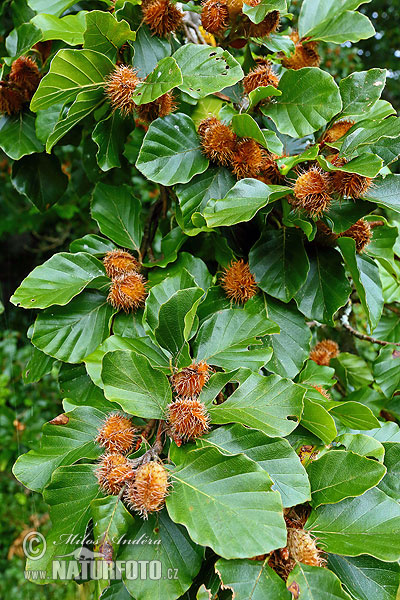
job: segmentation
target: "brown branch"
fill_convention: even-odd
[[[383,346],[393,345],[394,346],[400,346],[400,342],[390,342],[378,339],[366,334],[360,332],[354,329],[349,323],[343,322],[343,326],[353,335],[358,338],[362,340],[377,344]]]
[[[150,208],[149,214],[145,225],[144,230],[142,241],[139,252],[139,260],[142,262],[145,258],[148,251],[154,239],[163,205],[163,198],[160,193],[160,197],[154,202]]]
[[[400,315],[400,308],[387,304],[385,304],[385,308],[398,315]]]

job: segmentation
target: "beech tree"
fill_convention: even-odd
[[[400,176],[390,172],[400,153],[400,122],[390,102],[380,99],[387,75],[384,66],[350,74],[337,84],[330,73],[320,68],[319,50],[324,43],[358,42],[375,34],[369,18],[357,10],[361,0],[303,0],[299,15],[292,19],[287,0],[209,0],[178,5],[169,0],[81,2],[70,0],[31,0],[10,12],[15,24],[5,41],[0,87],[0,147],[12,161],[12,186],[44,212],[66,193],[80,194],[80,181],[65,164],[70,153],[83,163],[90,184],[91,216],[99,231],[74,240],[68,251],[57,253],[30,273],[11,297],[12,304],[35,313],[28,335],[33,346],[26,379],[36,383],[57,364],[64,412],[44,425],[40,448],[20,456],[13,469],[17,479],[48,502],[52,527],[40,560],[29,559],[26,568],[47,573],[37,584],[52,581],[52,560],[85,547],[97,552],[96,561],[161,561],[162,578],[99,579],[91,583],[94,598],[147,600],[187,598],[395,600],[400,581],[400,490],[399,486],[400,294]]]

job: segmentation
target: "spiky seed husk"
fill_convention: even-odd
[[[198,127],[198,131],[203,152],[209,159],[221,165],[228,166],[231,162],[236,146],[236,135],[230,127],[222,123],[215,117],[209,117],[200,122]]]
[[[330,189],[330,179],[329,174],[323,171],[318,167],[312,165],[308,170],[298,177],[293,188],[294,192],[294,198],[290,199],[290,203],[297,209],[303,210],[313,217],[317,217],[329,208],[331,202]]]
[[[257,179],[262,179],[265,183],[270,184],[277,184],[281,183],[284,178],[282,175],[276,162],[277,155],[265,152],[263,156],[262,164],[260,170],[260,174]]]
[[[325,366],[329,366],[330,360],[338,356],[339,352],[339,347],[337,343],[330,339],[326,339],[316,344],[316,345],[310,353],[309,358],[315,362],[319,365]]]
[[[238,179],[249,177],[256,177],[260,172],[263,164],[264,154],[259,144],[253,138],[241,138],[236,144],[231,160],[231,164],[232,170]]]
[[[136,431],[132,424],[131,419],[118,413],[115,413],[108,416],[99,430],[96,442],[111,452],[116,452],[124,454],[132,449]]]
[[[364,249],[370,242],[372,238],[372,231],[369,223],[364,219],[360,219],[347,230],[339,235],[339,237],[351,237],[355,241],[357,253],[362,253]]]
[[[243,84],[244,90],[247,95],[252,91],[262,86],[266,86],[270,85],[277,88],[279,84],[279,79],[269,64],[265,64],[263,65],[259,65],[250,71],[243,80]]]
[[[175,5],[168,0],[154,0],[143,5],[142,8],[144,22],[148,25],[152,32],[158,36],[163,37],[177,30],[182,25],[183,13],[177,9]]]
[[[229,299],[230,299],[237,303],[245,303],[257,293],[258,288],[253,275],[250,271],[249,265],[241,259],[237,261],[232,261],[229,267],[225,269],[220,281],[221,285]]]
[[[29,57],[23,56],[13,62],[11,68],[9,76],[9,80],[20,88],[25,97],[26,101],[30,101],[38,86],[41,78],[39,70],[35,60]]]
[[[177,401],[171,403],[167,408],[167,419],[170,435],[179,446],[184,441],[193,440],[202,437],[209,429],[210,417],[204,404],[196,398],[184,398],[186,399],[177,398]]]
[[[140,264],[129,252],[117,249],[107,252],[103,260],[107,276],[111,278],[121,277],[132,272],[139,272],[140,268]]]
[[[373,180],[371,178],[365,177],[355,173],[349,173],[342,171],[336,171],[332,173],[332,184],[334,191],[341,195],[355,199],[363,197],[371,186]]]
[[[145,519],[149,513],[159,511],[163,507],[168,490],[169,485],[168,474],[163,465],[155,461],[151,461],[141,466],[137,469],[134,481],[128,484],[124,494],[124,499],[130,508],[137,510]]]
[[[318,67],[320,63],[320,58],[317,50],[318,42],[308,42],[303,44],[301,40],[299,40],[299,36],[297,32],[293,31],[290,36],[290,37],[295,44],[295,52],[288,57],[282,53],[280,56],[282,57],[282,65],[286,68],[296,70],[306,67]]]
[[[240,34],[246,37],[262,38],[268,36],[279,28],[280,19],[280,15],[279,11],[272,11],[258,24],[254,24],[251,20],[246,17],[243,17],[241,26],[239,30]]]
[[[110,453],[102,456],[95,472],[100,488],[108,494],[118,495],[125,483],[134,477],[134,472],[125,456],[118,453]]]
[[[171,384],[175,393],[182,398],[190,398],[199,395],[202,389],[209,379],[210,377],[210,367],[203,361],[197,363],[193,363],[188,367],[186,367],[172,375],[170,379],[171,380]]]
[[[312,566],[324,566],[325,562],[321,556],[320,550],[317,547],[315,540],[308,532],[303,529],[289,527],[287,530],[288,537],[287,538],[287,547],[289,554],[289,558],[293,560],[296,563],[300,562]]]
[[[229,11],[228,6],[226,3],[219,0],[208,0],[202,4],[201,21],[203,28],[208,32],[212,34],[218,34],[223,32],[229,25]]]
[[[107,300],[114,308],[128,312],[131,310],[135,310],[144,304],[147,294],[145,286],[145,278],[137,273],[136,272],[119,279],[114,279],[111,285]]]
[[[112,73],[111,73],[106,81],[105,92],[112,106],[113,110],[119,109],[123,115],[127,116],[133,114],[136,106],[132,98],[132,95],[136,88],[137,84],[141,81],[137,74],[137,70],[131,67],[124,65],[118,65]]]
[[[312,385],[312,387],[313,387],[328,400],[332,401],[332,398],[327,390],[321,386],[316,385]]]
[[[324,134],[322,140],[324,142],[327,144],[332,143],[336,141],[346,134],[349,130],[356,122],[349,120],[344,120],[334,123]]]
[[[173,94],[169,92],[167,92],[157,99],[149,103],[143,104],[136,107],[136,111],[140,119],[148,123],[149,123],[160,117],[164,117],[176,110],[176,105]]]
[[[325,223],[321,221],[317,221],[316,225],[317,227],[317,233],[315,239],[316,243],[321,246],[327,246],[327,247],[335,245],[339,236],[332,231]]]
[[[225,0],[228,7],[230,20],[234,20],[238,15],[242,13],[243,4],[243,0]]]
[[[14,115],[20,113],[26,100],[24,95],[22,91],[18,88],[12,85],[7,82],[0,82],[0,114]]]

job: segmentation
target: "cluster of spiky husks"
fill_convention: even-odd
[[[322,138],[322,142],[329,144],[334,142],[344,136],[355,123],[354,121],[348,120],[343,120],[335,123],[327,130],[325,132]]]
[[[329,174],[323,171],[318,166],[312,166],[298,177],[293,187],[294,197],[289,200],[290,204],[297,210],[302,210],[312,217],[318,217],[329,208],[332,199],[330,194],[331,190],[331,180]]]
[[[121,250],[114,250],[107,253],[103,261],[107,274],[112,281],[107,299],[110,304],[115,308],[127,312],[131,310],[135,310],[144,304],[147,295],[145,278],[138,272],[140,269],[140,264],[129,252]]]
[[[260,174],[263,166],[263,161],[267,158],[267,154],[255,140],[251,138],[238,138],[231,128],[220,121],[216,117],[212,116],[207,118],[200,122],[198,129],[201,145],[203,152],[209,159],[217,164],[224,166],[229,166],[238,179],[246,177],[255,177]]]
[[[318,45],[317,42],[304,42],[299,39],[298,31],[294,31],[289,35],[295,45],[295,52],[288,57],[282,53],[280,56],[282,57],[282,65],[286,68],[296,70],[306,67],[318,67],[320,63],[320,58],[317,49]]]
[[[170,435],[178,446],[183,442],[197,439],[203,436],[209,429],[210,417],[204,404],[198,398],[195,397],[191,398],[178,398],[167,407],[167,419]]]
[[[139,512],[145,519],[151,513],[161,510],[163,506],[168,492],[169,485],[168,473],[162,464],[156,461],[152,461],[139,466],[136,471],[134,479],[128,483],[124,495],[124,500],[129,507]]]
[[[330,339],[326,339],[316,344],[316,345],[310,353],[309,358],[319,365],[325,366],[329,366],[330,360],[337,357],[339,353],[339,348],[337,343]]]
[[[31,57],[22,56],[13,62],[11,68],[7,81],[0,81],[0,113],[11,115],[21,112],[25,104],[31,100],[39,84],[41,76],[36,62]]]
[[[317,233],[316,240],[318,244],[329,246],[335,245],[339,237],[351,237],[355,242],[357,252],[362,253],[367,245],[369,244],[372,238],[372,231],[371,224],[364,219],[360,219],[348,229],[340,234],[336,234],[327,226],[321,222],[317,222]]]
[[[258,24],[254,24],[247,16],[243,16],[242,22],[237,32],[245,37],[262,38],[266,37],[278,30],[280,22],[280,15],[279,11],[275,10],[266,15],[266,17]]]
[[[277,88],[279,84],[279,79],[273,70],[270,64],[268,63],[261,64],[257,66],[248,73],[243,80],[243,85],[245,93],[248,94],[256,89],[261,86],[265,87],[270,85]]]
[[[123,454],[117,453],[106,453],[101,458],[95,472],[100,488],[108,494],[118,495],[127,481],[131,480],[134,476],[134,472],[127,458]]]
[[[217,35],[225,31],[229,24],[229,11],[228,4],[219,0],[207,0],[202,4],[201,22],[204,29],[210,34]]]
[[[258,288],[253,275],[250,271],[249,265],[242,260],[232,261],[229,267],[225,269],[220,280],[221,285],[229,299],[236,303],[245,303],[257,293]]]
[[[363,176],[356,173],[351,173],[343,171],[335,171],[330,174],[332,187],[333,191],[340,195],[342,197],[348,197],[354,199],[360,198],[364,196],[373,183],[373,179],[368,177]],[[327,160],[336,167],[342,167],[347,163],[346,159],[337,154],[327,156]]]
[[[96,441],[108,451],[114,453],[126,454],[132,449],[136,433],[135,429],[130,418],[119,413],[115,413],[108,416],[99,430]]]
[[[175,373],[170,378],[172,387],[175,393],[182,399],[191,398],[199,395],[202,389],[209,379],[211,370],[208,364],[201,360],[199,363],[193,363],[188,367],[186,367]]]
[[[105,84],[105,92],[111,104],[113,110],[119,110],[124,117],[129,116],[136,112],[141,119],[147,122],[151,122],[157,118],[166,116],[176,109],[174,98],[171,93],[166,93],[159,98],[151,102],[137,106],[133,100],[132,95],[138,84],[143,81],[137,74],[137,70],[132,67],[124,65],[117,65],[113,72],[109,76]]]
[[[184,14],[176,8],[175,4],[171,3],[170,0],[152,0],[144,3],[142,6],[143,19],[150,29],[152,33],[160,37],[164,37],[180,28]]]

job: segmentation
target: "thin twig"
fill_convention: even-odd
[[[378,339],[366,334],[360,332],[355,329],[350,325],[349,320],[349,316],[351,312],[351,305],[350,300],[345,310],[343,315],[341,318],[341,322],[344,327],[353,335],[359,339],[373,343],[383,346],[393,345],[394,346],[400,346],[400,342],[390,342]]]
[[[147,221],[144,228],[144,232],[142,241],[139,252],[139,256],[140,262],[144,260],[149,249],[154,239],[158,224],[159,219],[163,205],[163,197],[160,195],[156,202],[151,205]]]

